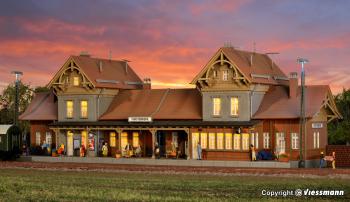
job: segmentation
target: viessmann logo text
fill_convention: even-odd
[[[261,195],[265,196],[278,197],[283,196],[281,197],[292,196],[344,196],[344,190],[312,190],[308,189],[300,190],[302,189],[297,189],[295,190],[263,190],[261,191]]]

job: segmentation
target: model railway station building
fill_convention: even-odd
[[[300,104],[301,88],[298,84],[298,73],[291,73],[287,76],[271,59],[268,55],[240,50],[230,47],[223,47],[218,50],[191,82],[196,87],[191,89],[151,89],[151,79],[141,79],[127,62],[114,60],[95,58],[88,55],[71,56],[56,73],[47,86],[51,92],[37,93],[26,111],[19,118],[30,121],[31,129],[30,138],[31,146],[40,146],[44,141],[54,147],[64,144],[67,156],[79,155],[75,151],[83,145],[87,148],[87,156],[98,156],[103,143],[109,143],[109,156],[114,156],[129,144],[135,149],[140,145],[143,157],[154,158],[155,145],[159,146],[160,154],[167,158],[175,148],[179,158],[190,159],[197,159],[197,143],[201,145],[204,160],[250,161],[249,149],[251,144],[259,151],[264,150],[278,155],[286,154],[291,162],[297,162],[299,158],[301,140],[304,159],[311,162],[319,159],[320,152],[325,150],[327,143],[327,123],[335,119],[341,118],[328,85],[309,85],[305,87],[305,113],[306,117],[305,132],[300,140]]]

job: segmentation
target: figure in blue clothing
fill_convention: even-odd
[[[200,143],[198,142],[197,146],[197,150],[198,158],[196,159],[201,160],[202,160],[202,149]]]
[[[323,168],[324,166],[325,158],[324,153],[325,152],[321,151],[320,156],[320,164],[319,168]]]

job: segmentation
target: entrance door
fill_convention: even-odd
[[[67,134],[67,155],[69,156],[73,156],[73,133],[70,131],[68,131]]]
[[[285,134],[282,132],[278,133],[276,133],[276,149],[278,154],[284,154],[285,152]]]
[[[157,140],[160,151],[160,156],[164,156],[166,152],[166,132],[164,131],[157,131]]]
[[[192,133],[192,158],[194,159],[198,159],[197,145],[199,141],[199,133]]]

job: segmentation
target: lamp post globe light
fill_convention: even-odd
[[[18,90],[19,86],[20,76],[24,74],[23,73],[19,71],[13,71],[10,73],[15,74],[16,78],[15,83],[15,102],[14,119],[14,125],[18,126],[18,118],[19,108],[18,110],[19,104],[19,97],[18,92],[19,94],[19,88]]]
[[[300,110],[300,136],[299,147],[300,151],[299,156],[299,160],[298,167],[300,168],[304,168],[305,166],[305,161],[303,157],[303,152],[302,148],[303,136],[306,137],[305,118],[305,73],[304,64],[308,63],[309,62],[307,59],[303,58],[298,58],[297,61],[300,65],[301,63],[301,91]]]

